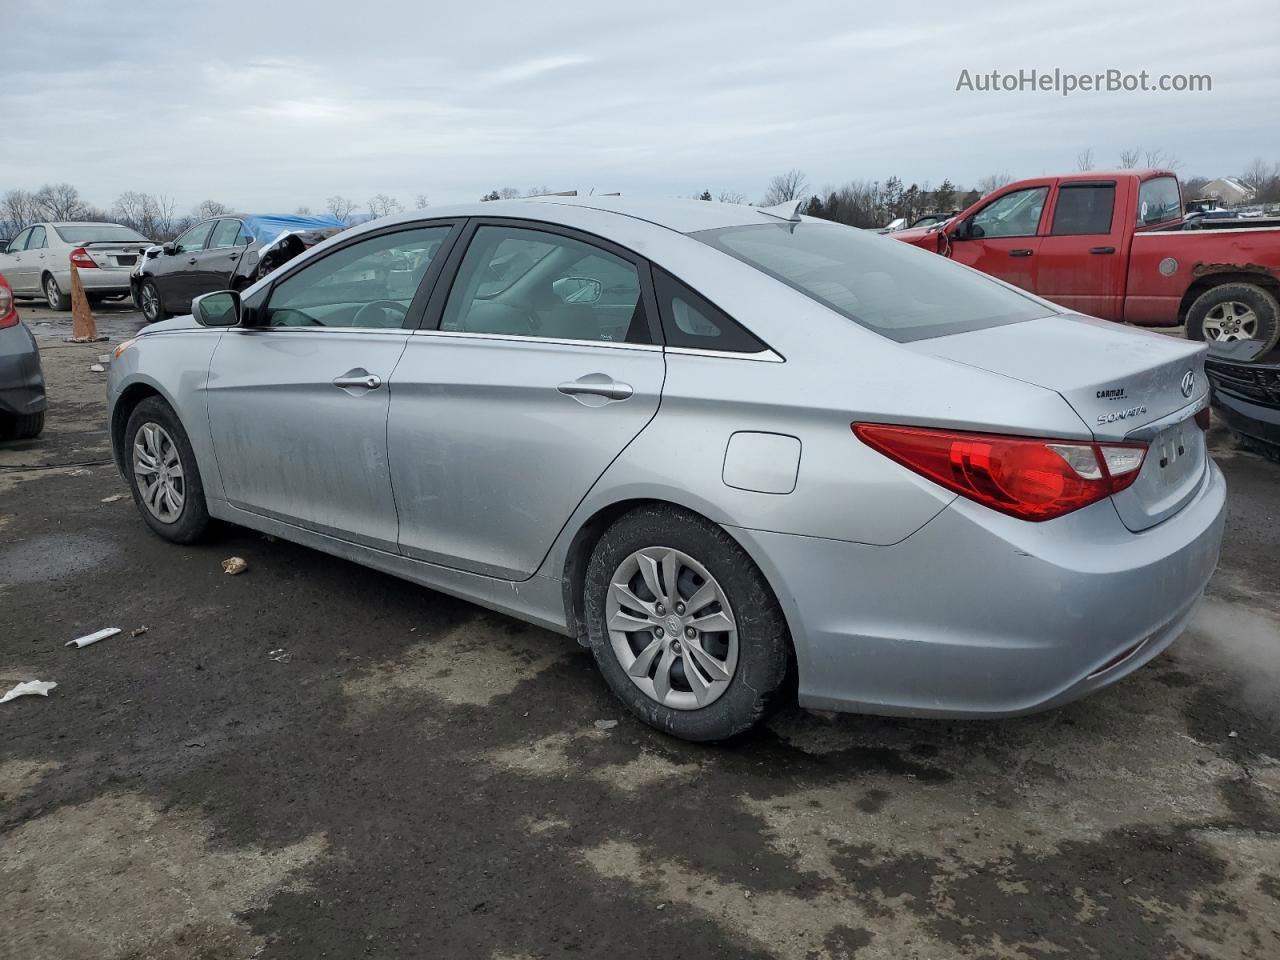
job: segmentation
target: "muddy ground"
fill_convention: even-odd
[[[1194,628],[1166,655],[1105,693],[1045,715],[1002,722],[936,722],[782,712],[757,734],[730,746],[695,746],[671,740],[629,719],[608,694],[587,653],[560,637],[322,554],[230,527],[200,547],[173,547],[147,532],[107,456],[101,376],[86,369],[108,347],[65,345],[68,316],[23,308],[41,343],[53,402],[45,438],[0,447],[0,690],[31,677],[59,683],[50,696],[0,704],[0,955],[26,958],[621,957],[952,958],[956,957],[1273,958],[1280,955],[1280,469],[1213,437],[1231,488],[1231,511],[1221,567]],[[139,325],[137,315],[105,306],[99,323],[118,340]],[[108,625],[124,634],[77,652],[64,641]],[[229,578],[219,565],[230,554],[248,559],[248,573]]]

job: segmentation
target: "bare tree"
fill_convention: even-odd
[[[380,192],[368,201],[371,218],[375,219],[403,211],[402,205],[398,200]]]
[[[429,205],[429,200],[426,194],[418,194],[415,200],[415,207],[418,209],[426,209]]]
[[[761,202],[761,206],[771,206],[799,199],[805,192],[808,186],[805,174],[796,167],[784,173],[773,177]]]
[[[1157,168],[1175,170],[1182,164],[1174,152],[1158,149],[1144,151],[1144,164],[1146,168]]]
[[[979,179],[976,184],[976,188],[981,195],[985,197],[1013,181],[1013,177],[1007,172],[1001,172],[988,175]]]
[[[8,190],[0,200],[0,221],[6,229],[6,235],[11,236],[19,232],[41,217],[35,201],[34,195],[26,190]]]
[[[41,216],[49,221],[84,219],[89,206],[81,198],[77,188],[66,182],[54,184],[45,184],[34,195],[34,203]]]
[[[1140,152],[1138,148],[1133,150],[1126,150],[1121,152],[1119,165],[1121,169],[1132,169],[1137,167],[1140,156]]]
[[[355,208],[355,203],[340,195],[332,195],[326,202],[326,211],[336,219],[340,220],[344,223],[349,224],[349,219]]]
[[[1270,195],[1274,190],[1280,177],[1280,165],[1269,164],[1260,157],[1256,157],[1238,177],[1244,184],[1249,187],[1253,194],[1252,201],[1257,202],[1266,202],[1271,199]]]
[[[718,192],[717,199],[719,202],[726,203],[745,204],[747,201],[746,195],[738,191],[730,191],[726,190]]]
[[[144,236],[154,240],[171,240],[176,234],[174,230],[174,200],[166,195],[155,195],[134,191],[126,191],[116,199],[112,212],[115,219],[132,228]]]
[[[544,196],[552,193],[549,187],[545,185],[530,187],[525,193],[525,197],[531,197]],[[518,195],[513,191],[510,195],[507,191],[511,188],[504,188],[501,192],[502,198],[507,199]]]
[[[1078,171],[1089,171],[1094,169],[1094,153],[1091,147],[1083,150],[1078,153],[1076,159],[1076,167]]]
[[[195,219],[200,220],[224,215],[232,212],[231,208],[225,204],[221,202],[213,200],[204,200],[194,208],[192,214]]]

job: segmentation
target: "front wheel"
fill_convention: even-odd
[[[161,537],[177,543],[192,543],[203,535],[210,523],[201,479],[195,457],[187,435],[175,412],[163,399],[153,396],[145,399],[132,411],[125,429],[124,459],[128,478],[136,505],[149,527]]]
[[[594,548],[587,572],[584,599],[590,644],[598,666],[614,694],[646,723],[683,739],[703,742],[726,739],[754,727],[768,713],[786,679],[790,658],[790,640],[784,617],[767,582],[738,543],[722,529],[701,517],[673,507],[657,505],[628,512],[607,530]]]
[[[43,430],[45,421],[45,412],[41,411],[36,413],[11,416],[0,415],[0,440],[24,440],[37,438]]]
[[[56,278],[51,274],[46,274],[43,287],[49,309],[62,312],[70,310],[71,306],[71,295],[62,292]]]
[[[1228,283],[1211,288],[1194,301],[1187,313],[1187,338],[1208,342],[1212,351],[1214,344],[1242,344],[1223,355],[1235,360],[1250,361],[1261,357],[1275,348],[1280,339],[1280,303],[1272,293],[1257,285],[1245,283]]]

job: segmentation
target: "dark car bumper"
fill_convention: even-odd
[[[21,323],[15,326],[0,329],[0,413],[15,415],[34,414],[45,410],[47,406],[44,381],[36,341],[28,329]]]
[[[1206,371],[1212,387],[1212,403],[1216,411],[1233,431],[1257,441],[1280,446],[1280,364],[1239,363],[1210,356],[1206,361]]]

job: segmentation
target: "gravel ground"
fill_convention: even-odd
[[[22,958],[627,957],[955,958],[1140,957],[1274,958],[1280,954],[1280,595],[1280,468],[1212,437],[1232,493],[1223,563],[1193,629],[1167,654],[1108,691],[1045,715],[1000,722],[911,721],[784,711],[756,734],[731,746],[703,747],[673,741],[629,719],[609,696],[585,652],[566,639],[322,554],[230,527],[202,546],[174,547],[148,533],[108,458],[101,376],[87,369],[110,345],[66,345],[70,316],[24,307],[23,316],[40,338],[52,402],[46,435],[36,442],[0,445],[0,690],[31,677],[58,681],[52,695],[0,704],[0,954]],[[118,341],[141,325],[130,307],[98,308],[99,328]],[[64,641],[108,625],[125,632],[81,651]],[[229,578],[219,564],[231,554],[247,558],[248,572]]]

